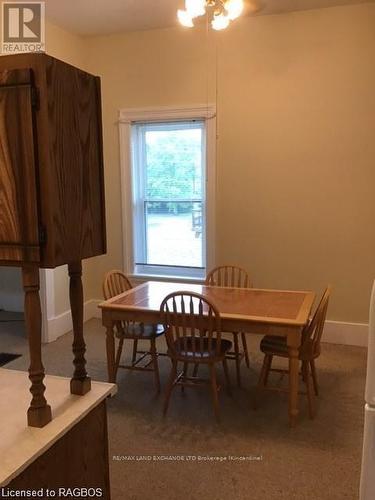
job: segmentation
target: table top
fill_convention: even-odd
[[[6,486],[12,479],[16,477],[63,436],[78,422],[107,397],[116,393],[116,385],[99,382],[92,382],[92,389],[84,396],[70,395],[70,379],[66,378],[46,375],[44,382],[46,386],[46,398],[52,409],[53,420],[43,428],[33,428],[27,426],[27,410],[29,406],[31,397],[29,392],[30,382],[26,372],[5,369],[0,368],[0,412],[1,416],[0,445],[0,486]]]
[[[310,291],[299,291],[233,288],[229,288],[192,284],[153,281],[142,284],[98,305],[104,311],[114,310],[119,311],[150,311],[157,312],[164,297],[170,293],[178,291],[185,291],[199,293],[205,297],[216,306],[223,318],[240,319],[257,322],[286,325],[305,325],[308,320],[315,297],[314,293]]]

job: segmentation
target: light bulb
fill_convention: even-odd
[[[244,6],[243,0],[228,0],[225,4],[225,10],[226,10],[228,14],[228,18],[231,20],[238,18],[241,14],[243,10]]]
[[[185,27],[194,27],[190,13],[184,10],[178,10],[177,15],[179,22]]]
[[[185,0],[185,7],[186,11],[189,15],[192,18],[202,16],[205,14],[206,10],[205,11],[206,1],[204,0]]]
[[[212,28],[216,30],[222,30],[228,27],[230,21],[229,17],[221,13],[222,14],[216,15],[215,14],[212,23]]]

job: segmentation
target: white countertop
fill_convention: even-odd
[[[70,395],[70,379],[47,375],[44,380],[46,388],[45,395],[48,403],[51,407],[53,420],[42,429],[27,427],[27,410],[31,401],[30,384],[28,373],[14,370],[0,369],[0,486],[5,486],[48,449],[103,400],[117,391],[116,385],[99,382],[92,382],[92,389],[84,396]]]

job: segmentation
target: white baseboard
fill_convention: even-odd
[[[71,311],[69,310],[55,317],[48,319],[47,334],[48,338],[47,343],[52,342],[56,340],[61,336],[67,333],[72,330],[72,320]],[[101,313],[97,306],[102,300],[90,300],[85,302],[84,307],[84,320],[85,322],[93,318],[101,318]]]
[[[328,343],[367,347],[368,343],[368,324],[360,323],[351,323],[327,320],[326,320],[322,341]],[[72,321],[70,311],[67,311],[62,314],[48,321],[48,341],[52,342],[62,335],[72,330]],[[98,306],[102,299],[92,299],[84,303],[84,322],[94,318],[101,319],[101,312]]]
[[[328,343],[348,345],[354,346],[367,347],[368,343],[368,324],[362,323],[352,323],[326,320],[322,341]]]

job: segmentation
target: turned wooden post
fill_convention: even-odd
[[[85,369],[86,361],[85,357],[86,347],[83,334],[83,297],[82,274],[82,263],[79,261],[68,265],[70,281],[70,301],[73,325],[74,340],[72,345],[74,357],[73,363],[75,367],[74,374],[70,384],[71,394],[84,395],[91,389],[91,379],[87,376],[86,367]]]
[[[31,264],[25,264],[22,269],[23,279],[23,286],[25,294],[25,319],[29,345],[30,358],[29,377],[32,384],[30,390],[32,396],[32,400],[27,415],[28,421],[28,425],[34,427],[43,427],[52,420],[51,408],[44,397],[45,387],[43,381],[45,374],[42,362],[41,347],[41,339],[42,319],[39,292],[40,287],[39,278],[39,269],[37,265]]]

